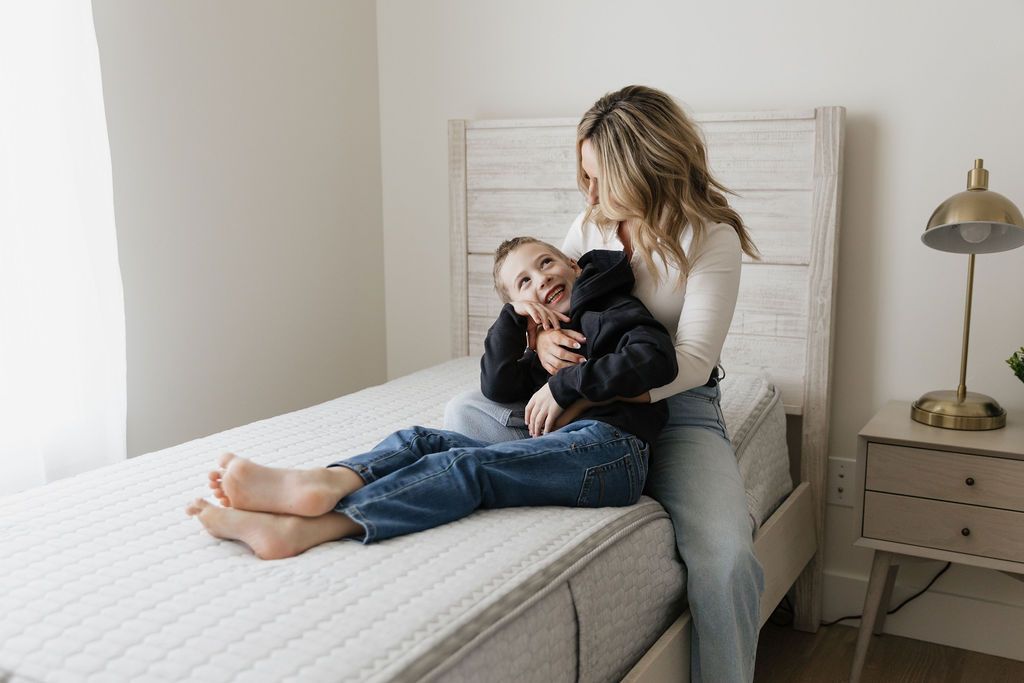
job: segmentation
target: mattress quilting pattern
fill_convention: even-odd
[[[532,609],[541,596],[585,586],[587,562],[637,529],[666,536],[662,555],[668,558],[647,581],[679,596],[681,572],[670,545],[671,529],[663,510],[648,498],[632,508],[584,509],[544,508],[481,511],[461,521],[415,535],[367,546],[352,542],[326,544],[290,560],[263,562],[239,544],[213,539],[182,512],[189,499],[207,494],[204,477],[218,454],[229,449],[267,465],[311,468],[369,448],[392,430],[412,424],[440,426],[446,399],[477,382],[477,360],[465,357],[317,406],[199,439],[0,500],[0,679],[45,681],[202,680],[268,681],[419,680],[446,670],[456,677],[460,657],[469,663],[480,644],[478,660],[486,663],[486,637],[511,627],[507,614]],[[731,416],[723,401],[734,442],[744,433],[743,420]],[[562,641],[549,632],[550,648]]]

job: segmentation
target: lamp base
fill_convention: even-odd
[[[932,426],[956,430],[992,430],[1004,427],[1006,423],[1006,414],[996,400],[983,394],[967,391],[964,401],[957,401],[957,391],[947,390],[928,392],[911,405],[911,417],[915,421]]]

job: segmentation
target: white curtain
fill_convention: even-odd
[[[126,371],[124,306],[113,213],[111,166],[101,85],[99,58],[91,7],[88,1],[21,0],[0,2],[0,494],[10,493],[126,458]]]

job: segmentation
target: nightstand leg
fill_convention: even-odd
[[[892,562],[892,553],[884,551],[875,551],[873,563],[866,595],[850,678],[850,683],[859,683],[862,673],[873,628],[876,622],[881,601],[886,586],[890,566]]]
[[[892,564],[889,568],[877,615],[873,629],[873,634],[878,635],[882,634],[895,582],[899,569],[899,564]]]

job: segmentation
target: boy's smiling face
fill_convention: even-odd
[[[568,261],[544,244],[536,243],[526,243],[515,249],[507,255],[499,271],[500,280],[511,302],[534,302],[542,304],[553,310],[563,313],[568,313],[573,285],[581,270],[575,261]]]

